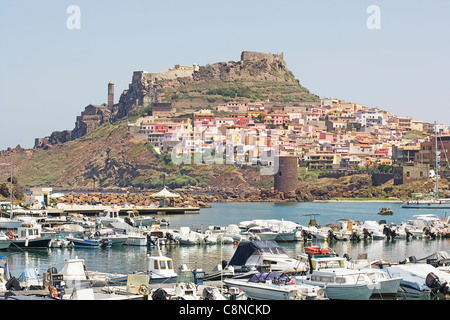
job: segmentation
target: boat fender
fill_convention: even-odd
[[[55,298],[59,298],[58,291],[56,287],[50,285],[49,288],[50,293],[51,297]]]

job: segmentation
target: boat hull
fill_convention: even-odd
[[[245,293],[249,298],[257,300],[291,300],[301,296],[302,294],[301,289],[296,285],[281,285],[281,286],[270,284],[255,284],[237,280],[225,280],[224,282],[229,286],[234,286],[245,292]],[[317,294],[313,294],[310,298],[313,299],[317,297]]]
[[[124,244],[124,245],[133,246],[147,246],[148,242],[146,237],[135,237],[129,236],[127,240]]]
[[[325,288],[326,293],[326,297],[331,300],[368,300],[372,295],[374,293],[375,285],[353,285],[349,286],[343,285],[332,285],[328,284]]]
[[[68,238],[66,239],[72,241],[74,247],[87,248],[97,248],[101,246],[101,242],[99,240],[93,239],[82,239],[72,238]],[[107,246],[110,247],[111,245],[111,241],[108,241],[108,242]]]
[[[11,247],[16,247],[24,249],[45,249],[49,248],[50,243],[52,239],[50,237],[46,238],[31,239],[13,240],[11,242]]]
[[[11,241],[9,240],[0,240],[0,250],[5,250],[9,248],[11,244]]]

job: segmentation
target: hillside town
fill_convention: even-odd
[[[368,108],[363,105],[334,98],[326,98],[317,103],[275,103],[268,101],[257,101],[253,102],[233,101],[196,110],[178,112],[170,103],[151,103],[151,113],[145,113],[135,121],[128,124],[129,129],[136,137],[152,144],[156,152],[167,152],[177,155],[181,154],[188,155],[184,160],[189,162],[194,155],[214,154],[213,160],[217,163],[232,163],[231,161],[246,165],[267,164],[268,157],[263,156],[275,151],[281,156],[287,155],[298,156],[299,165],[311,170],[343,171],[374,167],[398,165],[415,166],[424,166],[429,168],[420,173],[425,179],[435,166],[435,153],[434,132],[438,134],[439,165],[443,168],[448,166],[450,143],[449,127],[442,124],[432,124],[406,117],[401,117],[377,108]]]

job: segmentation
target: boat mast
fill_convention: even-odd
[[[437,140],[437,124],[435,120],[435,173],[436,177],[435,188],[435,200],[437,201],[439,197],[438,194],[438,157]]]
[[[12,218],[13,214],[13,152],[11,149],[11,165],[10,182],[10,207],[10,218]]]

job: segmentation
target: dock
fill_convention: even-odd
[[[99,205],[60,205],[55,208],[50,207],[46,209],[47,215],[55,217],[60,216],[64,216],[76,214],[81,214],[87,216],[95,216],[105,210],[110,210],[111,208],[119,210],[119,215],[127,216],[129,211],[133,211],[135,210],[141,215],[164,215],[187,214],[200,214],[200,207],[192,207],[188,206],[184,207],[175,207],[169,206],[165,207],[155,206],[144,206],[114,207]]]

